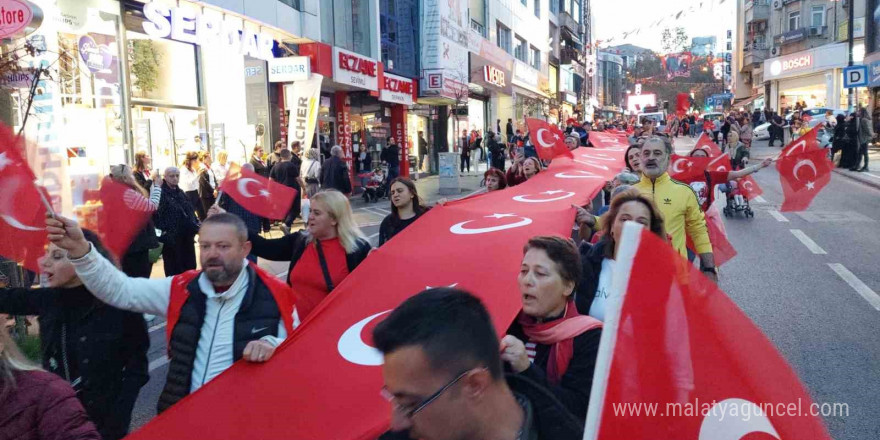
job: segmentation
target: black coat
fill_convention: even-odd
[[[345,162],[341,159],[332,155],[331,157],[322,163],[322,175],[321,180],[322,188],[327,189],[335,189],[345,194],[349,194],[352,190],[348,170]]]
[[[252,244],[252,254],[258,257],[273,261],[291,261],[286,281],[289,285],[293,270],[308,245],[306,233],[299,231],[276,239],[265,239],[257,233],[249,232],[248,239]],[[346,254],[346,263],[349,273],[353,272],[358,265],[365,260],[372,248],[369,242],[358,238],[358,245],[354,252]]]
[[[119,439],[128,432],[132,410],[140,389],[149,379],[147,352],[150,343],[143,315],[114,308],[99,301],[84,286],[74,288],[42,289],[10,288],[0,290],[0,312],[16,315],[38,315],[41,332],[41,347],[43,368],[64,378],[71,382],[88,414],[105,440]],[[68,360],[65,368],[65,353]]]
[[[249,163],[253,165],[255,173],[263,177],[268,178],[269,174],[269,167],[263,162],[257,159],[252,157]]]
[[[167,244],[181,237],[190,237],[195,235],[198,231],[199,223],[194,214],[191,203],[186,195],[179,187],[172,188],[163,181],[162,189],[162,193],[158,209],[153,215],[155,227],[159,228],[163,233],[161,241]]]
[[[133,175],[136,182],[149,193],[151,189],[153,182],[145,176],[140,172],[133,170]]]

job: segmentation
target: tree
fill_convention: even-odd
[[[148,40],[134,40],[130,51],[131,61],[131,69],[134,76],[134,86],[144,94],[155,90],[158,84],[159,66],[161,59],[159,52],[155,48],[152,41]]]

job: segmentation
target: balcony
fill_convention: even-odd
[[[766,21],[769,19],[770,13],[770,5],[768,0],[754,0],[756,1],[751,1],[746,4],[745,17],[745,21],[747,24],[755,22]]]
[[[744,52],[744,56],[743,60],[744,68],[754,67],[761,63],[769,57],[769,50],[765,48],[760,49],[752,49],[747,52]]]
[[[561,47],[560,50],[560,64],[585,64],[585,58],[582,52],[570,47]]]
[[[568,28],[573,34],[578,35],[579,31],[579,24],[567,11],[563,11],[558,14],[559,21],[558,19],[560,27]]]

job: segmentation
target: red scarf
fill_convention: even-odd
[[[547,369],[548,380],[554,384],[559,384],[568,367],[573,354],[573,338],[593,329],[602,328],[602,322],[590,316],[579,314],[573,301],[568,301],[563,317],[549,322],[538,323],[535,319],[520,312],[518,320],[530,342],[551,346]]]

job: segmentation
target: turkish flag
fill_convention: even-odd
[[[283,219],[289,211],[297,194],[296,190],[274,181],[265,178],[249,170],[242,168],[239,175],[235,178],[226,178],[220,189],[232,198],[245,209],[258,216],[271,219]]]
[[[584,439],[592,440],[645,439],[686,439],[701,440],[740,439],[790,439],[831,440],[820,418],[811,414],[812,399],[790,366],[761,331],[728,296],[658,237],[634,223],[629,222],[624,226],[611,292],[620,292],[618,306],[606,317],[594,378]]]
[[[47,241],[47,233],[45,229],[45,218],[47,210],[41,198],[40,189],[34,184],[35,176],[21,154],[21,140],[7,126],[0,124],[0,255],[8,259],[21,263],[26,268],[35,272],[39,271],[38,260],[44,255]]]
[[[731,171],[732,169],[729,153],[725,153],[720,155],[712,157],[708,165],[707,166],[707,170],[712,171]]]
[[[391,407],[379,394],[382,386],[381,355],[370,345],[372,328],[403,300],[429,287],[453,286],[471,291],[482,299],[502,336],[522,306],[511,292],[517,292],[517,271],[521,262],[523,246],[532,235],[570,236],[575,212],[571,206],[589,203],[608,179],[605,173],[614,175],[623,168],[623,152],[579,149],[596,155],[554,159],[548,168],[520,185],[435,207],[366,259],[324,299],[275,353],[270,361],[261,365],[241,361],[128,437],[133,440],[200,438],[217,439],[273,439],[284,438],[351,440],[374,439],[389,428]],[[388,268],[407,267],[406,276],[389,276]],[[365,296],[365,286],[382,286]],[[499,270],[485,271],[487,260]],[[235,405],[228,404],[234,395]]]
[[[708,235],[711,243],[713,252],[715,265],[719,267],[736,256],[737,252],[731,243],[729,242],[721,215],[716,206],[713,204],[703,213],[706,221]],[[692,252],[697,253],[691,237],[687,235],[687,246]]]
[[[532,143],[536,146],[537,154],[541,160],[551,160],[559,156],[572,157],[572,154],[564,143],[564,135],[559,128],[542,120],[530,118],[526,118],[526,122],[531,135]]]
[[[140,192],[126,185],[114,181],[106,176],[102,182],[99,194],[102,205],[99,215],[99,233],[105,246],[118,258],[124,256],[131,243],[147,224],[156,207],[149,199]]]
[[[625,151],[629,145],[628,137],[624,134],[621,134],[604,132],[590,132],[590,143],[597,149],[608,149]]]
[[[830,181],[833,164],[827,157],[827,152],[823,149],[818,149],[796,154],[783,154],[776,164],[783,190],[784,198],[780,211],[786,212],[806,210],[814,198]]]
[[[706,151],[710,157],[718,156],[722,154],[722,151],[719,146],[708,137],[706,133],[702,133],[698,139],[693,150],[692,151],[701,149]]]
[[[787,145],[783,149],[780,154],[780,157],[786,157],[806,152],[820,149],[818,140],[817,139],[818,130],[821,124],[819,124],[804,135],[793,140]]]
[[[680,156],[674,153],[670,159],[670,163],[668,171],[671,177],[682,182],[692,182],[701,180],[705,181],[705,172],[709,164],[714,159],[706,157]]]
[[[763,194],[763,190],[754,179],[752,176],[746,176],[739,179],[738,184],[745,198],[750,201],[759,196]]]

